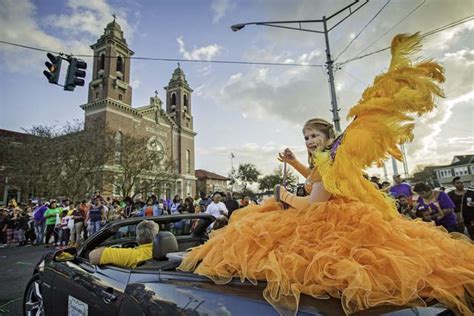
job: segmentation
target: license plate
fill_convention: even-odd
[[[69,295],[68,300],[68,315],[71,316],[87,316],[88,314],[88,305],[85,303]]]

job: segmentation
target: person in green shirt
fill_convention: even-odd
[[[48,210],[45,212],[44,216],[46,219],[46,236],[45,243],[47,248],[49,245],[49,241],[52,233],[54,236],[54,243],[55,245],[59,245],[58,240],[59,236],[57,230],[55,230],[57,216],[60,216],[61,213],[63,208],[57,207],[57,204],[56,200],[51,200],[50,203]]]

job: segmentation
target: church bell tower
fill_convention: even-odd
[[[166,91],[166,112],[174,119],[178,126],[186,129],[193,130],[193,119],[191,109],[191,94],[193,91],[190,87],[185,77],[185,74],[178,62],[178,67],[174,71],[171,79],[168,85],[164,88]]]
[[[116,21],[114,16],[114,20],[108,24],[104,30],[104,34],[100,37],[96,43],[90,46],[94,52],[93,70],[92,79],[89,85],[88,103],[96,102],[108,98],[118,101],[128,106],[131,106],[132,94],[132,88],[130,85],[130,57],[135,53],[129,49],[120,26]]]

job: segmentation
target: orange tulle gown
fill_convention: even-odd
[[[468,239],[460,234],[449,235],[442,229],[420,221],[413,221],[400,217],[387,222],[378,211],[369,205],[360,202],[339,199],[315,204],[303,211],[294,209],[282,210],[272,199],[261,206],[253,205],[234,212],[229,226],[213,232],[209,241],[203,245],[192,250],[181,264],[180,269],[209,277],[217,283],[227,283],[233,278],[246,279],[254,283],[260,280],[267,280],[267,286],[264,292],[265,299],[283,314],[290,310],[296,313],[301,293],[320,298],[330,296],[341,299],[342,306],[347,314],[379,305],[396,305],[425,306],[427,301],[435,299],[462,315],[471,315],[469,298],[474,297],[474,247]]]
[[[340,298],[344,310],[347,314],[379,305],[425,306],[427,301],[437,300],[460,315],[472,315],[474,291],[474,245],[467,237],[456,233],[449,234],[443,229],[418,220],[412,221],[398,215],[393,201],[364,179],[362,170],[376,163],[380,164],[390,156],[400,159],[402,155],[398,146],[413,139],[413,114],[422,115],[434,109],[434,97],[444,95],[438,84],[444,81],[443,68],[435,62],[423,58],[415,63],[412,55],[422,47],[420,34],[396,36],[392,42],[392,58],[388,72],[376,77],[372,86],[365,90],[359,102],[349,112],[352,122],[329,150],[316,153],[314,157],[315,169],[325,188],[333,197],[327,202],[314,203],[299,209],[282,210],[273,199],[260,206],[250,206],[234,212],[228,226],[212,233],[209,240],[203,245],[192,249],[180,265],[180,269],[204,275],[219,283],[229,282],[233,278],[268,281],[263,297],[282,314],[296,314],[301,293],[319,298],[330,296]]]

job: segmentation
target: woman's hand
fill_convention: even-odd
[[[279,161],[284,162],[288,162],[292,161],[296,159],[295,156],[292,151],[288,148],[286,148],[283,152],[279,153],[278,158]]]

